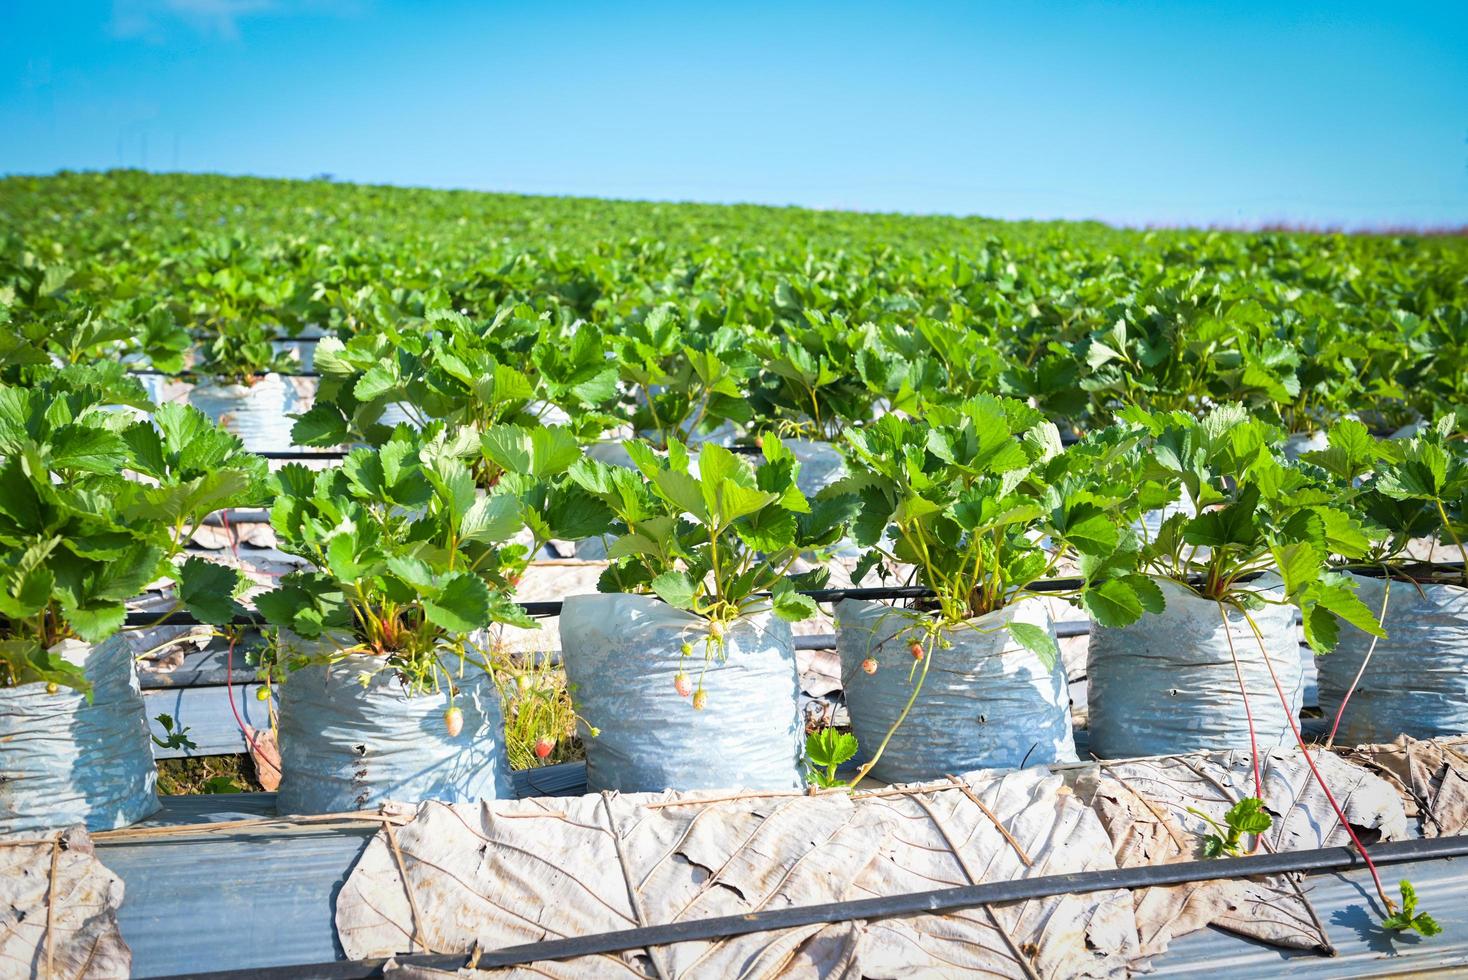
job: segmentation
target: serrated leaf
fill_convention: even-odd
[[[655,594],[670,606],[681,609],[692,609],[695,593],[694,584],[685,573],[677,571],[668,571],[657,576],[651,581],[650,586]]]
[[[466,572],[450,572],[441,579],[438,596],[423,599],[424,612],[429,621],[453,633],[462,634],[486,627],[490,621],[490,593],[484,581],[477,576]]]
[[[1006,622],[1006,628],[1015,641],[1037,656],[1047,671],[1053,671],[1059,658],[1058,646],[1050,631],[1030,623],[1019,621]]]
[[[237,607],[233,597],[240,580],[239,571],[195,556],[187,559],[179,569],[177,585],[179,600],[187,610],[201,622],[219,626],[226,625],[233,619]]]

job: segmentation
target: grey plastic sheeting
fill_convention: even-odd
[[[159,809],[155,792],[156,774],[142,699],[130,649],[120,635],[93,646],[73,640],[63,641],[57,651],[68,661],[82,668],[93,687],[93,700],[65,687],[50,695],[42,682],[0,690],[0,834],[43,831],[83,822],[90,831],[127,826]]]
[[[124,880],[127,894],[117,917],[121,931],[133,952],[133,974],[140,977],[329,962],[342,956],[334,928],[335,895],[378,827],[371,823],[360,827],[272,825],[203,833],[185,838],[96,840],[98,860]],[[1410,935],[1391,937],[1376,925],[1371,884],[1366,870],[1310,875],[1304,885],[1338,954],[1329,958],[1297,950],[1275,949],[1210,928],[1175,939],[1167,952],[1151,961],[1155,976],[1326,977],[1420,973],[1468,965],[1468,878],[1462,860],[1422,861],[1383,869],[1387,882],[1410,879],[1445,933],[1429,940]],[[147,824],[179,824],[267,816],[274,813],[269,793],[166,800],[167,809]]]
[[[910,713],[892,735],[871,775],[890,782],[916,782],[977,769],[1008,769],[1076,761],[1065,669],[1059,658],[1048,670],[1037,655],[1015,642],[1005,627],[1011,620],[1042,627],[1054,638],[1054,628],[1044,602],[1028,598],[943,633],[953,647],[930,651],[928,671]],[[848,599],[836,604],[837,640],[847,705],[861,760],[869,760],[908,703],[922,667],[911,655],[909,645],[921,635],[920,613],[869,601]],[[878,660],[878,670],[869,676],[860,666],[868,656]]]
[[[783,444],[791,451],[801,466],[796,479],[798,489],[807,497],[813,497],[822,490],[844,477],[846,473],[844,461],[841,454],[831,443],[804,439],[783,440]]]
[[[1286,459],[1292,462],[1297,462],[1307,452],[1322,451],[1328,448],[1328,439],[1325,430],[1318,430],[1310,433],[1295,433],[1288,436],[1283,443],[1282,452]]]
[[[277,452],[289,449],[292,445],[291,432],[294,422],[287,414],[305,412],[310,406],[310,399],[302,396],[291,379],[272,372],[253,385],[207,383],[196,386],[188,393],[188,402],[242,440],[245,450],[253,452]]]
[[[1287,711],[1280,699],[1256,637],[1242,614],[1230,608],[1226,633],[1223,607],[1176,583],[1158,579],[1167,606],[1161,614],[1148,613],[1128,627],[1109,629],[1093,622],[1088,657],[1088,721],[1090,750],[1101,758],[1133,757],[1250,747],[1250,736],[1244,697],[1240,689],[1241,672],[1260,749],[1295,743],[1288,722],[1299,715],[1304,684],[1293,605],[1267,605],[1251,614],[1263,634],[1263,643],[1289,703]],[[1271,582],[1262,579],[1259,589],[1268,590]]]
[[[1360,599],[1374,613],[1379,613],[1386,597],[1385,638],[1377,639],[1368,663],[1366,659],[1373,637],[1345,624],[1336,649],[1317,659],[1321,707],[1327,719],[1332,721],[1364,662],[1367,666],[1342,718],[1337,740],[1344,743],[1391,742],[1399,732],[1421,739],[1468,733],[1468,589],[1456,585],[1411,583],[1352,575]]]
[[[578,713],[587,759],[587,778],[590,791],[654,792],[666,789],[794,789],[803,787],[803,727],[793,639],[789,625],[766,611],[745,616],[725,628],[723,657],[704,658],[708,621],[643,594],[600,594],[567,597],[559,620],[562,655]],[[698,711],[674,689],[677,671],[685,670],[696,688],[701,679],[708,706]],[[694,653],[685,657],[680,650],[687,642]],[[600,733],[592,737],[586,727],[596,727]]]
[[[448,734],[443,716],[449,704],[446,693],[410,696],[394,671],[377,671],[365,687],[358,683],[358,674],[380,666],[380,659],[355,654],[330,665],[313,665],[291,673],[281,687],[279,726],[282,775],[278,799],[281,813],[333,813],[376,808],[388,799],[407,804],[429,799],[447,802],[468,802],[514,795],[504,748],[504,727],[497,687],[487,673],[470,659],[465,662],[463,676],[458,678],[458,656],[446,653],[442,661],[460,691],[455,701],[463,713],[463,728],[456,737]],[[310,645],[295,637],[285,642]]]

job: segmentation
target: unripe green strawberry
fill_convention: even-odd
[[[256,689],[256,697],[258,701],[264,702],[269,700],[271,696],[271,692],[269,687],[265,685],[262,685]]]
[[[695,710],[703,710],[707,702],[707,691],[700,689],[693,694],[692,705]]]

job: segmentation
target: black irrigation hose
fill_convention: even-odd
[[[195,371],[167,372],[152,368],[135,368],[127,371],[126,374],[135,375],[161,376],[182,381],[208,375],[204,372]],[[273,371],[268,373],[278,374],[283,377],[292,377],[315,378],[320,377],[319,372],[312,371],[284,372]]]
[[[934,593],[928,588],[916,586],[888,587],[811,590],[800,593],[820,603],[835,603],[845,599],[919,599],[932,597]],[[563,603],[561,599],[517,603],[528,616],[539,618],[560,615]],[[1028,587],[1032,592],[1058,592],[1079,588],[1082,583],[1079,579],[1057,579],[1033,584]],[[158,622],[165,612],[135,611],[127,614],[125,625],[132,627],[150,625]],[[159,625],[174,626],[204,625],[187,613],[180,610],[170,615]],[[233,619],[229,625],[242,626],[264,626],[264,620],[257,614],[246,614]]]
[[[1133,889],[1203,881],[1294,873],[1316,873],[1352,870],[1366,865],[1353,847],[1334,847],[1221,859],[1043,876],[856,900],[767,910],[629,929],[507,947],[478,954],[413,954],[394,957],[399,964],[454,971],[473,962],[481,970],[696,941],[703,941],[804,926],[954,911],[986,905],[1116,889]],[[360,960],[246,970],[218,971],[176,975],[221,980],[249,977],[265,978],[310,977],[350,980],[380,976],[385,960]],[[1373,860],[1380,866],[1468,856],[1468,835],[1377,844],[1370,849]]]
[[[883,587],[808,590],[800,592],[819,603],[836,603],[846,599],[869,600],[904,599],[926,599],[934,596],[933,590],[920,586]],[[1085,584],[1078,577],[1036,581],[1026,587],[1027,591],[1041,593],[1054,593],[1078,590]],[[528,616],[536,618],[558,616],[562,608],[563,600],[543,600],[517,603]],[[127,613],[125,625],[133,627],[155,624],[165,612],[135,612]],[[177,626],[204,625],[182,610],[169,615],[160,625]],[[242,626],[263,626],[265,621],[256,614],[246,614],[232,620],[229,625]]]

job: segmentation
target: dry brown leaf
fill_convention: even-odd
[[[1382,778],[1399,793],[1408,816],[1416,819],[1421,836],[1430,838],[1468,834],[1468,736],[1419,741],[1403,734],[1395,742],[1382,745],[1369,745],[1337,750],[1345,760],[1364,767]]]
[[[1202,843],[1212,829],[1193,809],[1222,824],[1225,812],[1242,798],[1254,795],[1253,772],[1247,753],[1232,752],[1101,764],[1077,771],[1076,791],[1095,808],[1111,836],[1119,867],[1133,867],[1202,859]],[[1138,890],[1134,895],[1137,925],[1144,955],[1153,956],[1165,951],[1173,938],[1212,924],[1258,940],[1288,947],[1331,952],[1330,938],[1296,877],[1278,876],[1260,880],[1220,880]],[[1275,821],[1260,846],[1271,852],[1345,845],[1349,840],[1298,751],[1276,750],[1263,757],[1264,800]],[[1381,780],[1324,752],[1312,755],[1352,825],[1367,833],[1368,839],[1401,839],[1407,835],[1405,815],[1390,788]]]
[[[115,914],[123,901],[123,882],[96,859],[91,841],[80,826],[59,833],[36,838],[8,837],[0,842],[0,975],[69,978],[99,978],[126,977],[130,973],[131,953],[119,930]]]
[[[275,792],[278,788],[281,777],[281,760],[275,732],[269,729],[260,730],[245,724],[244,729],[251,759],[255,769],[256,777],[265,792]]]
[[[425,803],[412,823],[373,840],[349,878],[337,903],[338,934],[349,958],[385,957],[411,948],[462,952],[477,941],[485,949],[635,927],[1011,878],[1113,867],[1105,833],[1095,815],[1042,769],[1002,776],[981,776],[905,796],[789,795],[665,806],[679,795],[589,796],[569,800],[500,802],[478,808]],[[827,977],[908,975],[940,968],[1014,976],[1121,976],[1137,948],[1128,895],[1117,891],[1001,905],[952,915],[818,925],[509,969],[511,976]],[[413,897],[404,890],[401,868],[406,869]]]

